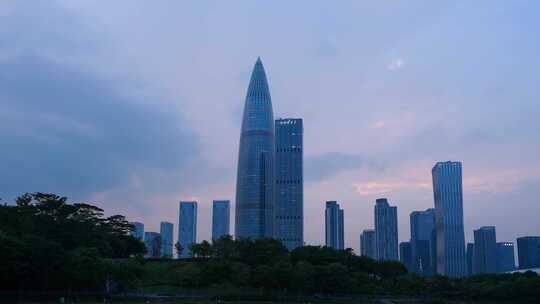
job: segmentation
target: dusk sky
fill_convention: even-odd
[[[360,231],[372,227],[375,198],[384,197],[398,207],[399,241],[409,240],[409,212],[433,207],[431,168],[438,161],[457,160],[463,162],[465,239],[471,241],[473,230],[485,225],[495,225],[498,240],[514,241],[517,236],[540,234],[540,1],[131,1],[1,1],[0,11],[0,196],[6,203],[25,192],[50,192],[99,205],[109,214],[120,213],[145,224],[146,231],[159,231],[160,220],[174,222],[176,235],[179,200],[198,200],[198,240],[210,239],[212,199],[230,199],[234,206],[235,181],[242,111],[250,74],[257,56],[261,56],[269,81],[275,118],[304,118],[304,174],[305,241],[309,244],[324,244],[324,201],[337,200],[345,211],[345,245],[358,251]]]

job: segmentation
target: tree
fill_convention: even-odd
[[[194,257],[199,258],[207,258],[211,257],[213,252],[213,247],[208,241],[204,240],[200,243],[195,243],[191,245],[191,251]]]
[[[182,255],[182,253],[184,249],[180,242],[176,242],[175,245],[175,249],[178,257],[180,258]]]
[[[311,291],[315,288],[314,284],[315,270],[312,264],[308,262],[304,261],[300,261],[292,268],[292,273],[290,277],[290,285],[294,290],[299,291]]]
[[[106,259],[126,258],[144,253],[144,246],[141,241],[126,234],[131,227],[123,216],[119,215],[104,217],[102,209],[87,203],[69,203],[66,197],[53,194],[39,193],[25,193],[15,200],[15,205],[0,205],[0,268],[0,289],[45,290],[61,289],[69,286],[76,290],[100,290],[103,285],[104,274],[102,265]]]
[[[230,235],[226,235],[221,237],[216,240],[213,240],[212,245],[213,256],[219,259],[234,260],[238,259],[237,243]]]

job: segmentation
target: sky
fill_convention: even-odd
[[[211,238],[211,200],[230,199],[234,205],[235,182],[242,111],[250,73],[258,55],[262,58],[269,81],[275,118],[304,118],[304,171],[305,243],[324,244],[324,201],[337,200],[345,211],[345,246],[358,250],[361,230],[372,228],[375,198],[386,197],[398,208],[399,241],[409,240],[409,212],[433,207],[431,168],[437,161],[458,160],[463,162],[465,238],[472,241],[472,230],[487,225],[496,225],[498,241],[514,241],[517,236],[540,234],[540,76],[540,2],[536,1],[197,1],[137,1],[0,1],[0,146],[0,196],[7,204],[24,192],[50,192],[98,205],[109,214],[125,214],[129,219],[143,222],[147,231],[158,231],[160,220],[177,224],[179,200],[198,200],[198,241]]]

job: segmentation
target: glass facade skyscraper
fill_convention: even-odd
[[[540,267],[540,236],[526,236],[517,238],[519,268],[522,269]]]
[[[133,225],[135,229],[129,234],[132,236],[142,241],[144,238],[144,224],[139,222],[128,222],[132,225]]]
[[[409,242],[403,242],[399,243],[399,259],[402,264],[406,267],[408,271],[412,271],[412,260],[411,243]]]
[[[374,211],[375,235],[376,240],[375,244],[377,259],[382,260],[393,260],[398,261],[398,237],[397,214],[397,207],[393,206],[390,206],[386,198],[381,198],[376,200]]]
[[[344,250],[344,213],[336,201],[326,201],[325,218],[325,240],[326,246],[339,250]]]
[[[179,212],[178,235],[178,241],[182,248],[183,249],[179,258],[185,258],[192,257],[191,244],[196,243],[197,207],[197,202],[193,201],[181,201],[179,205]]]
[[[431,275],[435,273],[435,253],[432,249],[433,247],[432,240],[435,229],[435,210],[431,208],[424,211],[413,211],[410,215],[411,243],[411,254],[412,264],[411,271],[413,272],[426,275]]]
[[[303,126],[302,119],[277,119],[275,123],[275,196],[274,194],[275,202],[275,238],[281,241],[290,251],[303,245]]]
[[[273,198],[274,172],[274,123],[272,105],[269,88],[264,68],[260,58],[258,58],[253,69],[245,101],[241,131],[238,164],[236,192],[235,233],[236,238],[257,238],[274,236],[274,202]]]
[[[362,233],[360,237],[360,245],[361,255],[369,257],[373,259],[377,258],[376,257],[375,244],[375,231],[371,229],[367,229],[362,232]]]
[[[496,235],[496,231],[495,227],[491,226],[480,227],[482,228],[474,230],[474,240],[473,263],[473,274],[486,273],[495,273],[497,270],[497,254]]]
[[[467,243],[466,250],[466,256],[467,270],[467,274],[468,276],[472,276],[474,273],[474,244],[472,243]]]
[[[511,242],[497,242],[497,272],[501,273],[504,272],[515,271],[515,263],[514,244]]]
[[[462,167],[460,162],[452,162],[439,162],[432,168],[432,175],[434,196],[435,212],[437,263],[437,273],[453,277],[461,277],[466,275],[467,271],[465,252],[465,240],[464,235],[463,212],[462,175]]]
[[[169,222],[161,222],[160,225],[161,247],[161,255],[162,257],[171,258],[173,257],[173,224]]]
[[[225,235],[230,235],[230,204],[229,200],[213,200],[212,219],[212,240],[216,240]]]
[[[161,255],[161,236],[159,233],[155,232],[145,232],[144,235],[144,243],[147,251],[145,255],[145,257],[150,258],[159,258]]]

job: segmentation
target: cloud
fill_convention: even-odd
[[[516,190],[521,185],[536,180],[539,172],[526,172],[523,170],[506,170],[501,172],[492,172],[488,174],[484,174],[465,177],[463,180],[464,191],[474,194],[489,193],[510,193]],[[432,190],[432,181],[427,179],[415,180],[406,180],[405,176],[402,180],[372,180],[352,183],[356,190],[361,196],[367,196],[380,195],[402,190],[413,189],[425,189]]]
[[[191,126],[186,124],[184,113],[168,106],[173,103],[158,90],[135,77],[109,76],[91,63],[98,61],[100,54],[98,36],[93,35],[72,16],[55,5],[37,2],[40,9],[28,9],[25,4],[4,10],[6,27],[0,30],[0,41],[11,41],[12,44],[0,43],[0,117],[5,127],[1,128],[2,147],[0,151],[0,166],[3,172],[0,176],[1,196],[8,199],[24,192],[43,191],[60,193],[78,199],[92,197],[100,198],[109,197],[124,186],[123,195],[133,190],[140,194],[181,189],[183,181],[188,179],[182,169],[205,162],[200,161],[200,143]],[[124,196],[122,204],[138,199]],[[207,172],[205,167],[201,166],[199,172]],[[93,48],[85,47],[89,42]]]
[[[180,113],[169,112],[159,107],[150,107],[125,96],[116,90],[114,82],[75,67],[66,66],[35,56],[23,56],[6,62],[0,62],[0,68],[4,75],[0,80],[0,100],[3,105],[0,114],[6,126],[0,133],[6,146],[0,151],[0,160],[6,173],[0,177],[1,183],[12,193],[35,190],[68,192],[81,194],[105,190],[119,183],[141,183],[136,173],[148,168],[175,171],[185,166],[197,154],[198,144],[190,129],[182,126],[182,117]]]
[[[354,183],[353,185],[361,196],[365,196],[380,195],[388,193],[394,191],[404,189],[412,189],[417,188],[424,189],[432,187],[430,181],[412,181],[408,182],[404,181],[369,181],[365,182]]]
[[[367,159],[361,155],[341,153],[339,152],[330,152],[328,153],[312,156],[305,157],[305,180],[309,182],[325,180],[334,176],[343,171],[353,170],[363,168],[370,170],[384,170],[384,164],[378,161]]]
[[[387,65],[387,69],[391,71],[400,69],[404,68],[405,64],[406,64],[405,60],[401,58],[398,58],[394,60],[389,64]]]

